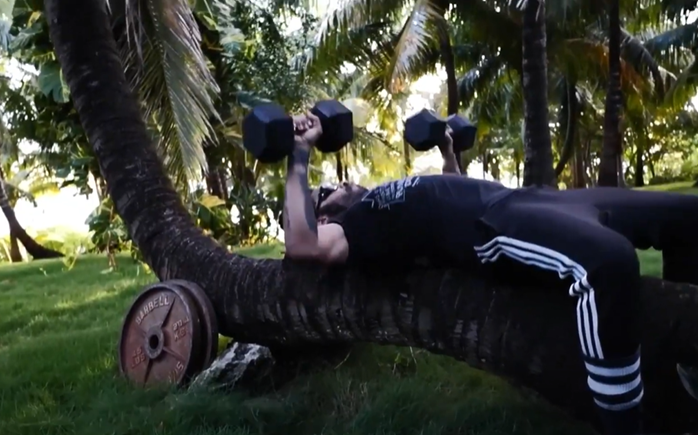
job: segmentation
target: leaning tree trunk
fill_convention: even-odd
[[[440,26],[439,33],[441,59],[446,73],[447,95],[447,115],[457,114],[459,106],[459,97],[457,80],[455,68],[455,61],[449,31],[449,27],[444,20]],[[462,155],[458,152],[456,159],[459,170],[463,175],[462,160]],[[444,7],[444,13],[448,6],[448,2],[442,2]]]
[[[43,247],[38,243],[26,232],[17,219],[14,211],[9,201],[5,187],[4,174],[0,170],[0,207],[7,220],[10,231],[11,239],[13,235],[24,247],[26,251],[34,259],[42,259],[63,257],[62,253]],[[21,254],[20,259],[21,262]]]
[[[552,147],[550,131],[548,126],[547,71],[545,10],[545,0],[528,0],[523,10],[523,62],[522,66],[523,74],[522,82],[523,90],[525,122],[524,145],[525,152],[523,182],[523,186],[538,185],[555,185],[555,176],[553,168]]]
[[[16,236],[11,232],[9,236],[10,241],[9,256],[12,263],[22,262],[23,258],[20,250],[18,240]]]
[[[620,130],[620,116],[622,100],[621,83],[620,43],[621,35],[619,5],[619,0],[610,1],[609,20],[609,78],[605,104],[604,128],[603,143],[599,167],[598,186],[618,186],[619,176],[618,160],[621,156],[622,144],[622,136]]]
[[[583,418],[594,420],[584,369],[579,354],[574,313],[575,301],[563,292],[497,286],[460,271],[434,269],[414,270],[407,274],[331,269],[285,260],[255,260],[231,254],[195,227],[165,172],[146,130],[135,96],[128,87],[109,26],[105,2],[89,0],[45,0],[51,37],[82,123],[97,156],[115,206],[144,257],[160,279],[182,278],[202,285],[214,304],[222,333],[235,339],[274,347],[360,341],[421,347],[437,353],[450,355],[477,367],[512,379],[534,389],[558,405]],[[650,427],[661,426],[664,431],[687,427],[694,421],[693,404],[681,388],[675,374],[674,361],[698,365],[698,287],[670,284],[654,279],[645,279],[640,294],[648,310],[643,313],[642,347],[646,388],[647,417]]]
[[[226,171],[217,155],[216,145],[209,141],[207,141],[204,145],[205,156],[207,161],[208,171],[204,174],[208,193],[223,200],[228,200],[228,195]]]
[[[575,145],[577,142],[577,133],[576,135],[579,111],[579,104],[576,93],[576,87],[575,82],[564,81],[565,92],[561,107],[561,111],[563,118],[560,126],[565,130],[566,134],[565,139],[560,158],[554,170],[556,178],[560,176],[567,164],[575,154]]]

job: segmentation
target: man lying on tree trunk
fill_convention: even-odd
[[[644,393],[641,379],[638,317],[639,307],[640,267],[636,250],[684,244],[698,213],[698,198],[686,195],[612,188],[560,190],[545,187],[510,189],[498,183],[461,177],[450,137],[440,149],[444,160],[442,175],[412,176],[368,189],[348,182],[333,190],[321,189],[314,202],[308,184],[307,173],[310,150],[321,133],[319,120],[309,113],[294,118],[296,125],[295,150],[289,158],[285,193],[284,222],[286,255],[291,258],[319,261],[328,264],[348,263],[368,268],[376,264],[408,265],[423,257],[440,266],[484,271],[496,266],[503,267],[522,282],[536,276],[511,267],[516,264],[553,275],[561,290],[577,299],[576,316],[581,352],[588,375],[588,383],[607,435],[640,435],[640,405]]]

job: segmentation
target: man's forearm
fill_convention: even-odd
[[[455,153],[451,152],[449,153],[442,153],[443,160],[442,173],[445,174],[452,174],[459,175],[461,174],[458,163],[458,158]]]
[[[317,246],[317,223],[310,191],[308,184],[308,172],[309,150],[296,148],[288,158],[287,174],[285,188],[284,219],[284,229],[286,249],[312,249]]]

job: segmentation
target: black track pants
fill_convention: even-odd
[[[579,341],[589,377],[588,383],[598,406],[606,411],[624,411],[639,405],[643,392],[640,369],[638,314],[640,270],[635,249],[662,248],[690,242],[691,224],[698,219],[698,198],[686,195],[612,188],[556,191],[551,188],[519,189],[490,207],[482,220],[487,228],[489,241],[475,248],[480,261],[488,263],[504,258],[553,273],[570,282],[568,294],[577,299],[576,316]]]

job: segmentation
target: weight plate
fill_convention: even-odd
[[[119,365],[121,373],[128,379],[145,387],[163,383],[182,385],[189,381],[201,365],[202,353],[202,340],[200,320],[197,305],[187,293],[178,287],[164,282],[146,287],[136,298],[124,320],[119,347]]]
[[[184,290],[194,299],[198,306],[198,311],[201,322],[202,335],[204,343],[201,350],[204,354],[203,364],[200,370],[205,370],[211,365],[217,356],[218,350],[219,333],[216,314],[211,300],[202,288],[196,284],[192,282],[181,280],[170,280],[168,282],[179,287]]]

